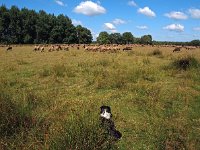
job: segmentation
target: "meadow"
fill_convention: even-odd
[[[43,149],[92,150],[112,149],[127,150],[196,150],[200,149],[200,48],[192,50],[183,50],[179,52],[173,52],[173,47],[154,47],[146,46],[134,47],[132,51],[120,51],[116,53],[87,52],[82,49],[78,50],[70,47],[69,51],[39,52],[33,52],[33,46],[17,46],[11,51],[6,51],[4,47],[0,47],[0,149],[4,150],[11,149]],[[122,139],[114,143],[110,138],[105,137],[106,133],[99,126],[98,120],[101,105],[107,105],[111,106],[113,117],[116,127],[122,134]]]

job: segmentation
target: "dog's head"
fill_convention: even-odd
[[[101,106],[100,109],[101,109],[100,114],[100,116],[106,119],[110,119],[112,116],[111,112],[111,108],[108,106]]]

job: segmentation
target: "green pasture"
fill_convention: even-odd
[[[133,150],[200,150],[200,49],[190,50],[184,50],[173,54],[173,47],[153,47],[147,46],[136,47],[131,51],[119,51],[116,53],[102,52],[88,52],[83,49],[70,48],[69,51],[58,51],[48,52],[45,46],[45,52],[33,52],[34,46],[19,46],[13,47],[12,51],[6,51],[6,47],[0,47],[0,149],[28,149],[77,150],[99,150],[106,149]],[[101,105],[107,105],[111,106],[113,117],[116,127],[122,134],[122,139],[116,142],[112,141],[111,137],[106,137],[106,133],[99,127],[98,118]]]

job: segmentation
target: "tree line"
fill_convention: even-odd
[[[53,14],[47,14],[45,11],[41,10],[37,12],[34,10],[30,10],[26,8],[19,9],[17,6],[13,6],[9,9],[2,5],[0,8],[0,44],[41,44],[41,43],[45,44],[50,43],[55,44],[53,43],[78,44],[89,44],[93,42],[92,34],[90,30],[80,25],[76,26],[73,25],[71,20],[68,16],[64,16],[63,14],[56,16]],[[99,34],[95,42],[99,44],[132,44],[165,45],[183,45],[200,46],[200,40],[194,40],[190,42],[179,42],[157,41],[153,41],[151,35],[145,35],[139,38],[133,36],[132,32],[116,33],[109,33],[105,31],[99,32]]]
[[[69,44],[76,43],[92,43],[92,36],[91,31],[86,28],[79,25],[75,27],[72,23],[70,18],[61,14],[61,15],[56,16],[52,14],[48,14],[42,10],[38,12],[31,10],[26,9],[28,8],[23,8],[20,10],[17,6],[13,6],[9,9],[2,5],[0,8],[0,43],[5,44],[22,44],[45,43],[65,43]]]
[[[152,36],[150,35],[145,35],[140,38],[135,38],[131,32],[124,32],[123,34],[117,33],[112,33],[110,34],[105,31],[104,31],[102,32],[101,32],[97,38],[97,43],[102,44],[135,44],[133,43],[140,44],[152,44]]]

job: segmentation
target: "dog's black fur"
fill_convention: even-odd
[[[107,119],[101,116],[100,118],[101,120],[101,126],[108,131],[109,135],[110,135],[116,139],[117,140],[121,138],[122,136],[122,134],[117,130],[116,129],[114,123],[113,119],[112,121],[112,117],[111,108],[108,106],[101,106],[100,109],[101,109],[100,114],[102,114],[106,109],[106,113],[107,112],[111,114],[111,118],[109,119]]]

